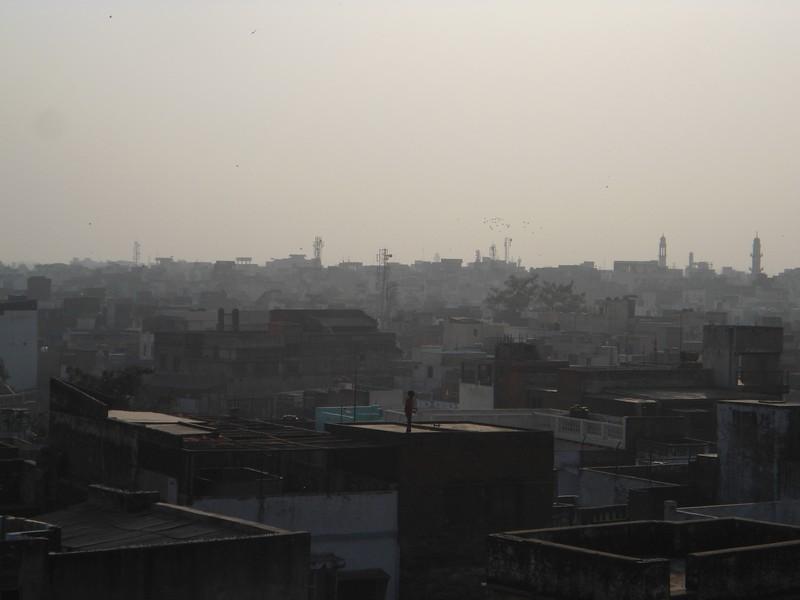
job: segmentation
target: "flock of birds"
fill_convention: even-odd
[[[491,231],[496,232],[508,233],[514,225],[501,217],[495,216],[491,217],[484,217],[482,220],[482,224],[486,226]],[[529,231],[531,235],[535,235],[535,230],[536,228],[530,220],[522,220],[520,227],[521,229]],[[539,226],[538,229],[542,230],[544,226]]]

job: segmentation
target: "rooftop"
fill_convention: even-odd
[[[204,540],[280,534],[284,530],[173,505],[156,502],[159,494],[151,492],[128,492],[100,486],[92,486],[89,501],[61,510],[36,516],[37,521],[56,526],[61,529],[61,546],[64,551],[81,551],[106,549],[130,546],[149,546]]]
[[[88,393],[76,387],[58,380],[52,380],[51,385],[56,392],[53,396],[52,410],[67,412],[71,414],[89,414],[92,418],[117,422],[130,427],[172,436],[181,448],[191,451],[242,450],[313,450],[375,446],[374,442],[350,440],[344,435],[335,435],[262,419],[230,417],[183,417],[178,415],[141,411],[109,410],[107,405]]]
[[[422,423],[413,423],[411,433],[416,434],[430,434],[454,432],[487,433],[528,431],[523,429],[467,422],[426,422]],[[397,433],[406,434],[406,425],[401,423],[358,423],[344,425],[341,427],[373,431],[381,431],[389,433]]]
[[[172,424],[176,423],[191,424],[199,424],[202,422],[194,419],[162,413],[143,411],[108,410],[108,418],[123,421],[128,423],[145,424]]]
[[[261,419],[219,418],[209,418],[203,422],[210,430],[201,436],[184,438],[183,443],[184,448],[191,450],[258,449],[281,450],[302,450],[344,447],[361,447],[374,445],[360,441],[354,441],[343,436],[276,423]]]
[[[697,597],[720,598],[719,590],[738,590],[737,598],[756,598],[797,589],[796,566],[800,553],[800,528],[737,518],[724,518],[690,521],[641,521],[499,533],[489,535],[489,564],[487,579],[490,584],[524,590],[533,597],[546,592],[549,599],[604,599],[619,598],[620,589],[640,591],[628,598],[652,599]]]
[[[722,400],[743,398],[742,392],[736,390],[707,388],[654,388],[650,389],[607,389],[600,393],[592,394],[592,397],[618,400],[630,402],[679,400],[684,401]]]
[[[202,426],[203,422],[198,420],[160,413],[141,411],[108,410],[108,419],[116,420],[135,425],[143,426],[148,429],[158,431],[177,436],[200,436],[212,433],[211,429]]]
[[[723,400],[722,403],[727,404],[749,405],[756,406],[766,406],[778,408],[797,409],[800,405],[800,400],[780,400],[758,399],[754,399],[731,399]]]

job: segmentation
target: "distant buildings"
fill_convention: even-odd
[[[264,326],[245,329],[241,327],[240,312],[234,308],[228,323],[224,312],[220,312],[216,329],[203,331],[165,330],[155,332],[154,352],[155,374],[146,384],[155,397],[166,399],[163,405],[196,414],[227,414],[233,407],[253,416],[276,417],[276,396],[279,392],[333,385],[337,381],[359,378],[362,384],[393,386],[394,360],[401,358],[393,333],[378,331],[376,321],[359,310],[273,310]]]

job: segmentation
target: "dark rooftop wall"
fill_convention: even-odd
[[[787,498],[796,499],[800,497],[800,407],[791,405],[725,402],[717,406],[720,467],[719,492],[721,501],[727,503],[771,501]]]
[[[145,547],[131,547],[104,551],[63,553],[51,555],[51,599],[56,600],[150,600],[160,598],[172,600],[216,600],[228,598],[239,600],[307,600],[310,542],[308,534],[295,533]]]
[[[406,434],[402,432],[333,425],[329,428],[354,438],[361,437],[393,446],[395,457],[373,465],[378,471],[395,469],[398,488],[398,518],[400,553],[400,593],[402,598],[462,599],[480,597],[486,562],[486,536],[491,532],[541,526],[549,524],[554,493],[553,476],[553,445],[551,432],[513,430],[488,432],[439,430],[431,433]]]
[[[759,598],[800,588],[800,578],[796,566],[800,553],[800,528],[739,519],[712,519],[698,521],[676,522],[634,521],[626,523],[489,535],[489,558],[487,580],[491,586],[505,586],[519,591],[518,597],[545,597],[569,600],[598,600],[616,598],[655,600],[669,597],[669,559],[685,557],[687,561],[687,589],[697,600],[731,598]]]
[[[532,544],[498,535],[489,537],[488,546],[489,559],[487,574],[487,582],[528,591],[525,597],[533,597],[537,594],[551,598],[561,598],[573,600],[665,600],[669,598],[669,582],[670,562],[665,559],[651,559],[643,561],[591,551],[578,551],[548,543]]]
[[[687,590],[694,592],[696,600],[748,600],[756,598],[774,597],[776,591],[783,594],[800,591],[800,571],[797,567],[800,554],[800,542],[794,541],[765,546],[728,550],[715,551],[688,555],[686,565],[686,580]]]
[[[664,557],[677,556],[695,552],[704,552],[726,548],[775,543],[800,539],[800,528],[740,519],[709,519],[705,520],[677,522],[657,521],[637,521],[608,525],[597,525],[575,528],[547,529],[521,534],[529,539],[545,541],[597,551],[633,557],[660,556]]]
[[[531,435],[526,432],[499,433],[435,436],[422,436],[420,442],[404,445],[400,457],[399,526],[400,530],[402,597],[466,598],[478,591],[485,564],[485,540],[488,533],[513,528],[541,526],[549,522],[553,495],[552,440],[549,436]]]

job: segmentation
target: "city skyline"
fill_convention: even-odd
[[[52,0],[34,4],[9,2],[0,7],[0,64],[9,81],[0,110],[0,176],[6,210],[0,254],[5,261],[48,261],[77,256],[126,258],[133,239],[140,239],[146,254],[207,259],[245,254],[269,258],[310,246],[309,234],[326,237],[330,259],[370,260],[376,249],[387,246],[402,262],[439,255],[467,258],[510,235],[514,254],[533,267],[590,260],[609,266],[614,259],[649,259],[662,231],[670,240],[670,263],[684,264],[690,250],[701,260],[746,269],[750,240],[758,229],[765,244],[765,268],[771,274],[796,265],[797,244],[789,217],[797,199],[796,155],[798,87],[794,57],[800,55],[800,5],[771,1],[769,10],[752,3],[668,3],[643,11],[638,3],[542,3],[420,2],[248,4],[172,3],[167,7],[90,2],[68,8]],[[514,226],[507,232],[491,231],[483,220],[497,215]]]
[[[752,268],[753,241],[759,240],[759,258],[760,272],[767,275],[780,273],[779,271],[771,272],[764,267],[765,263],[764,245],[757,231],[755,237],[751,244],[747,265],[719,265],[690,251],[682,265],[669,250],[668,239],[663,234],[660,239],[656,257],[615,257],[608,264],[587,258],[573,263],[562,262],[550,265],[530,265],[513,253],[512,238],[508,237],[503,239],[509,241],[509,258],[505,260],[503,246],[495,244],[496,260],[503,262],[514,263],[520,262],[523,268],[545,268],[572,264],[593,263],[595,268],[612,270],[614,261],[651,261],[670,269],[686,269],[690,263],[706,263],[717,272],[721,272],[722,268],[732,268],[736,271],[750,273]],[[78,256],[68,259],[45,261],[6,261],[10,264],[24,264],[30,266],[40,264],[69,262],[73,260],[90,260],[100,263],[128,262],[145,265],[155,264],[157,258],[164,257],[186,262],[214,262],[220,260],[233,260],[246,254],[240,253],[235,256],[217,256],[205,258],[158,254],[151,254],[144,251],[141,243],[137,240],[132,244],[129,257],[104,257]],[[255,265],[267,264],[271,261],[286,258],[292,255],[303,255],[310,259],[314,257],[314,241],[307,246],[299,247],[284,254],[267,258],[252,256],[246,256]],[[462,259],[465,266],[476,260],[475,251],[468,257],[445,255],[436,252],[431,256],[422,256],[408,260],[403,260],[390,254],[393,263],[412,264],[417,261],[429,262],[441,259]],[[321,265],[332,266],[345,262],[357,262],[367,265],[377,264],[376,256],[356,257],[348,256],[337,259],[322,251]],[[491,247],[484,249],[478,248],[481,259],[490,258]],[[665,266],[661,259],[661,243],[665,242]],[[322,242],[325,247],[323,238],[318,238]]]

